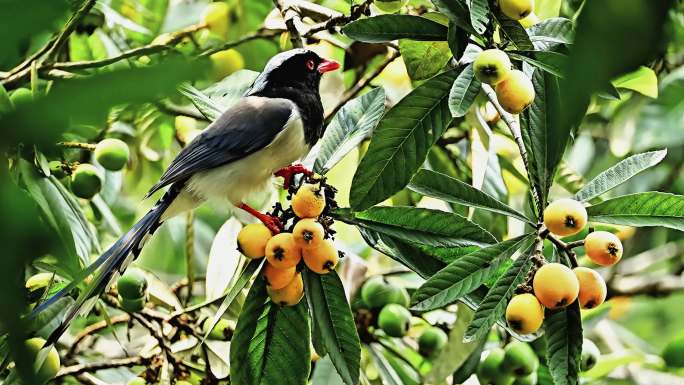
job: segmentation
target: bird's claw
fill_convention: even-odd
[[[313,172],[305,167],[304,165],[300,164],[295,164],[283,168],[277,171],[276,171],[274,175],[279,177],[283,177],[284,181],[283,188],[288,189],[292,184],[294,176],[298,174],[303,174],[309,176],[313,175]]]

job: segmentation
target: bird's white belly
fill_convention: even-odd
[[[193,194],[203,199],[221,202],[226,200],[237,206],[253,193],[265,190],[272,182],[274,172],[293,163],[307,154],[310,148],[305,142],[303,125],[299,115],[295,112],[286,125],[285,129],[280,133],[270,145],[243,158],[213,169],[197,173],[190,178],[188,188]]]

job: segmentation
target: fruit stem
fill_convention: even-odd
[[[522,137],[518,119],[504,110],[498,102],[494,89],[490,86],[486,84],[482,84],[482,89],[492,104],[498,112],[509,129],[517,145],[526,170],[535,204],[538,211],[538,218],[543,218],[543,208],[541,195],[536,184],[532,182],[531,171],[530,173],[531,168],[529,160]]]
[[[58,145],[62,147],[80,149],[90,151],[94,151],[96,147],[96,145],[94,144],[78,142],[59,142]]]

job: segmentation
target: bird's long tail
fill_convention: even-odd
[[[139,254],[142,249],[144,238],[155,231],[161,223],[162,215],[182,190],[182,183],[175,183],[135,225],[96,260],[82,271],[71,283],[35,308],[28,318],[32,318],[49,307],[76,287],[87,277],[97,272],[96,276],[81,293],[59,324],[52,332],[48,338],[47,343],[54,344],[67,329],[74,318],[81,313],[87,313],[94,304],[96,298],[108,288]]]

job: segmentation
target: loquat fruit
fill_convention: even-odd
[[[308,248],[302,250],[302,256],[307,267],[312,271],[318,274],[326,274],[335,269],[339,258],[338,251],[331,240],[322,240],[320,244],[316,247]]]
[[[206,24],[209,31],[225,39],[227,35],[229,24],[229,7],[227,3],[223,2],[213,2],[208,4],[202,16],[202,21]]]
[[[325,208],[326,202],[324,191],[320,184],[316,184],[304,183],[298,190],[293,197],[291,202],[291,206],[295,214],[300,218],[317,218],[322,213]]]
[[[536,332],[542,325],[544,318],[544,310],[540,302],[533,294],[526,293],[513,296],[507,306],[505,315],[508,325],[515,331],[520,334],[530,334]]]
[[[479,363],[476,374],[480,385],[511,385],[514,381],[514,377],[503,371],[501,367],[504,359],[505,353],[503,349],[500,348],[496,348],[489,351],[487,355]]]
[[[402,287],[392,285],[387,282],[380,276],[376,276],[368,279],[364,284],[361,290],[361,296],[365,304],[372,309],[381,308],[386,305],[392,303],[408,307],[410,302],[410,298],[407,291]]]
[[[519,114],[529,106],[535,100],[535,91],[532,81],[522,71],[516,70],[512,70],[505,78],[496,84],[495,89],[498,102],[504,110],[512,114]]]
[[[517,377],[524,377],[536,372],[539,366],[539,359],[531,347],[526,343],[517,341],[519,342],[512,342],[506,346],[504,359],[502,363],[502,369],[507,372]]]
[[[267,286],[267,291],[269,296],[273,302],[281,306],[294,306],[300,302],[304,295],[304,284],[300,273],[296,273],[295,277],[284,287],[280,289],[272,289]]]
[[[596,232],[589,233],[585,239],[584,247],[587,255],[594,263],[603,266],[608,266],[613,265],[621,259],[623,253],[623,249],[621,241],[615,234],[605,231],[594,231]]]
[[[481,81],[488,84],[494,85],[505,79],[508,75],[511,69],[511,63],[509,57],[504,51],[497,49],[488,49],[479,53],[473,64],[476,77]]]
[[[534,277],[533,282],[534,293],[541,304],[550,309],[557,309],[567,306],[575,301],[579,293],[579,282],[574,272],[566,266],[559,263],[548,263],[537,270]]]
[[[35,373],[37,380],[42,384],[43,384],[54,378],[59,370],[61,364],[59,355],[55,347],[51,346],[41,365]],[[36,337],[37,338],[32,338],[25,341],[25,345],[31,357],[33,357],[35,362],[38,358],[39,354],[46,342],[44,339]]]
[[[395,337],[403,337],[408,331],[410,326],[411,314],[405,307],[397,304],[388,304],[383,307],[378,316],[378,325],[388,336]]]
[[[503,14],[509,18],[513,20],[519,20],[523,19],[532,13],[534,9],[534,0],[499,0],[499,6]]]
[[[434,355],[439,351],[444,348],[448,341],[448,336],[441,328],[432,326],[422,332],[418,340],[419,351],[422,356],[429,357]]]
[[[578,298],[581,308],[588,309],[594,308],[602,304],[605,300],[607,293],[607,287],[605,281],[599,273],[592,269],[584,267],[578,267],[573,270],[579,282],[579,291]]]
[[[288,268],[280,269],[275,268],[274,266],[267,262],[264,266],[262,270],[262,274],[265,280],[268,287],[275,290],[280,289],[286,286],[292,281],[296,274],[296,265]]]
[[[595,366],[598,361],[601,354],[600,351],[594,342],[590,340],[585,338],[583,340],[581,357],[580,362],[580,369],[583,371],[587,371],[591,369]]]
[[[148,283],[145,274],[138,269],[132,268],[126,271],[123,275],[118,278],[117,283],[117,290],[120,296],[125,299],[136,299],[144,297],[147,293]]]
[[[266,245],[273,236],[270,230],[263,223],[252,223],[254,224],[249,224],[242,228],[237,237],[238,250],[247,257],[253,259],[258,259],[264,257],[266,252]]]
[[[538,381],[538,377],[537,372],[535,372],[523,377],[517,377],[513,383],[513,385],[537,385]]]
[[[323,226],[313,218],[303,218],[294,227],[292,233],[297,244],[299,246],[303,249],[308,248],[315,248],[320,246],[324,239],[325,235],[325,231]]]
[[[210,55],[211,67],[211,76],[213,80],[218,81],[235,72],[244,68],[245,64],[243,56],[235,49],[227,49],[229,50],[220,51]]]
[[[519,20],[520,24],[525,28],[528,28],[537,24],[541,21],[539,17],[533,12],[530,13],[530,14],[523,18]]]
[[[544,224],[551,233],[561,236],[567,236],[575,234],[581,231],[587,223],[588,217],[585,207],[579,202],[572,199],[565,198],[554,201],[548,205],[544,211]]]
[[[94,152],[95,158],[100,165],[106,169],[112,171],[118,171],[124,168],[128,161],[130,153],[127,144],[121,140],[113,138],[109,138],[101,141],[96,145]]]
[[[72,174],[71,183],[71,190],[77,197],[85,199],[90,199],[98,193],[100,192],[103,182],[103,176],[98,168],[91,164],[84,163],[77,166],[77,167]]]
[[[393,13],[397,12],[404,6],[408,3],[408,0],[375,0],[373,3],[377,9],[385,13]]]
[[[284,269],[296,266],[301,259],[301,248],[296,243],[292,234],[290,233],[280,233],[271,238],[266,245],[266,260],[277,269]]]

